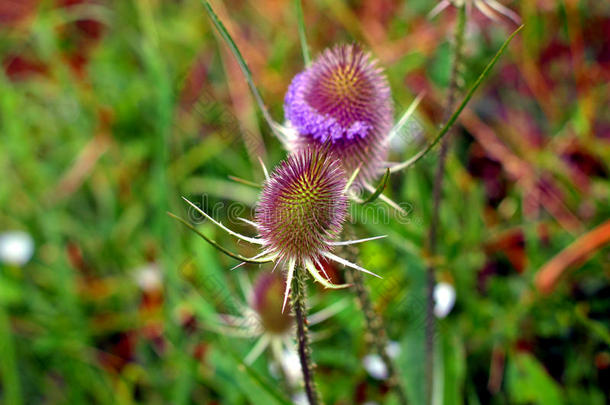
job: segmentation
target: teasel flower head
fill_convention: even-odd
[[[374,59],[357,45],[338,45],[325,51],[303,71],[293,78],[284,100],[285,123],[281,124],[273,118],[256,86],[250,69],[234,41],[208,2],[204,1],[206,11],[215,27],[236,58],[262,115],[273,133],[290,153],[296,153],[311,146],[329,143],[331,151],[349,176],[349,183],[357,186],[348,194],[351,200],[361,204],[366,204],[379,198],[403,215],[408,214],[400,206],[382,193],[392,172],[397,172],[410,167],[428,153],[440,138],[448,132],[450,125],[443,127],[435,139],[424,148],[408,159],[398,163],[385,161],[392,138],[409,132],[407,125],[425,94],[419,93],[397,120],[393,123],[393,105],[388,81]],[[371,182],[385,169],[385,174],[376,188]],[[363,199],[359,192],[367,189],[371,194]],[[440,9],[446,7],[443,0]],[[305,60],[309,63],[308,55]]]
[[[330,144],[330,149],[339,159],[345,171],[349,174],[361,166],[359,179],[370,180],[378,176],[386,159],[389,145],[388,138],[393,125],[393,106],[388,81],[374,59],[357,44],[335,46],[325,51],[306,69],[293,78],[285,97],[284,106],[287,126],[294,131],[289,149],[296,150],[305,149],[312,145]]]
[[[331,249],[329,243],[338,237],[346,217],[347,205],[347,198],[344,192],[347,181],[347,177],[341,166],[339,161],[321,149],[312,148],[293,155],[281,164],[265,184],[256,211],[256,221],[260,235],[267,249],[277,255],[280,260],[293,260],[304,267],[306,260],[318,258]]]
[[[282,311],[282,300],[285,284],[285,280],[281,273],[265,273],[261,274],[255,283],[250,298],[250,304],[252,308],[257,313],[262,329],[273,334],[283,334],[291,330],[294,320],[290,311]]]
[[[359,243],[384,237],[380,236],[350,241],[337,241],[347,214],[347,192],[354,177],[348,179],[339,161],[327,145],[323,147],[312,146],[296,152],[283,161],[270,176],[265,169],[266,179],[256,209],[254,221],[239,218],[254,227],[258,232],[258,237],[249,237],[233,231],[211,217],[194,204],[185,199],[197,211],[218,226],[237,238],[261,246],[261,252],[250,259],[231,252],[199,232],[185,221],[181,221],[223,252],[242,261],[237,267],[247,263],[263,263],[272,262],[285,268],[286,274],[286,283],[282,307],[284,311],[295,271],[306,271],[318,282],[327,288],[346,288],[348,284],[333,284],[320,262],[325,259],[379,277],[375,274],[334,254],[333,251],[336,246]]]
[[[218,314],[217,322],[213,322],[207,326],[217,333],[229,336],[258,340],[244,359],[245,364],[252,364],[265,350],[269,349],[278,366],[283,367],[284,359],[287,353],[294,353],[295,349],[292,339],[295,324],[293,316],[287,311],[282,311],[282,303],[286,279],[281,272],[266,272],[258,276],[252,284],[246,275],[242,273],[238,277],[242,292],[246,297],[245,302],[237,302],[238,314]],[[349,304],[349,300],[345,298],[329,305],[309,316],[309,326],[316,326],[346,308]],[[312,332],[312,338],[318,339],[328,335],[327,331]]]
[[[469,13],[473,6],[477,8],[479,11],[492,20],[497,21],[502,17],[506,17],[516,24],[521,24],[521,19],[518,14],[513,11],[496,0],[441,0],[433,9],[429,14],[429,17],[434,17],[450,6],[460,7],[465,6]]]

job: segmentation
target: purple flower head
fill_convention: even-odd
[[[264,273],[259,276],[254,285],[251,300],[251,305],[260,318],[261,324],[265,331],[275,334],[282,334],[290,330],[293,324],[293,317],[290,311],[282,311],[283,293],[284,295],[286,279],[280,273],[275,272],[273,273]]]
[[[322,53],[312,65],[295,77],[289,87],[284,104],[286,118],[297,133],[293,150],[300,150],[314,144],[330,143],[332,152],[339,158],[345,171],[349,174],[362,164],[360,175],[363,180],[368,180],[377,176],[386,158],[388,147],[387,139],[393,123],[393,109],[388,81],[374,60],[356,44],[336,46]]]
[[[273,254],[277,254],[280,260],[292,260],[301,266],[308,260],[317,261],[322,254],[331,250],[329,243],[338,237],[345,219],[347,207],[347,198],[344,192],[346,184],[346,175],[338,161],[324,149],[312,147],[293,154],[278,167],[266,182],[256,209],[255,221],[265,250]]]
[[[268,175],[256,208],[254,221],[240,218],[258,231],[258,237],[250,237],[231,230],[210,216],[195,204],[185,199],[190,206],[218,227],[241,240],[261,247],[261,252],[250,258],[233,253],[200,234],[205,240],[232,257],[242,260],[241,264],[274,262],[284,264],[286,271],[286,277],[282,313],[286,306],[292,281],[296,271],[305,271],[324,287],[333,289],[346,288],[350,284],[336,284],[332,283],[322,264],[322,260],[328,260],[374,276],[380,277],[374,273],[332,253],[335,247],[366,242],[385,237],[379,236],[364,239],[337,241],[347,214],[347,176],[340,161],[332,151],[331,144],[327,143],[324,147],[312,145],[292,153],[289,158],[279,164],[270,177]],[[191,227],[186,221],[180,220]]]

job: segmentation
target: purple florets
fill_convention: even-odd
[[[387,155],[387,137],[392,127],[393,111],[389,88],[387,80],[370,56],[357,45],[341,45],[325,51],[311,66],[294,78],[287,92],[284,105],[286,118],[297,133],[294,149],[298,150],[313,144],[321,144],[329,142],[331,150],[339,157],[345,170],[350,173],[362,163],[361,178],[367,180],[377,175]]]
[[[265,185],[256,209],[255,221],[266,250],[273,254],[279,254],[280,260],[292,259],[300,264],[309,259],[317,260],[322,253],[330,251],[329,243],[339,236],[346,215],[347,201],[344,191],[346,184],[346,175],[339,162],[330,154],[317,148],[308,148],[292,155],[278,166]]]

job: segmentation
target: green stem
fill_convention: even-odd
[[[291,302],[294,313],[297,328],[296,335],[298,346],[298,352],[303,374],[305,392],[310,405],[316,405],[321,402],[319,398],[314,380],[313,370],[314,366],[311,355],[307,322],[306,295],[306,272],[300,267],[296,269],[291,288]]]
[[[254,82],[252,73],[241,53],[225,26],[215,13],[211,6],[207,0],[201,0],[205,10],[212,22],[218,32],[235,57],[243,73],[253,95],[265,119],[273,132],[279,139],[283,139],[283,135],[279,129],[279,125],[273,119],[264,103],[263,99]]]
[[[388,370],[388,382],[396,394],[401,405],[408,405],[407,397],[399,378],[398,373],[393,361],[387,353],[388,340],[382,317],[375,309],[370,297],[370,292],[364,283],[364,279],[362,273],[357,271],[348,271],[346,274],[348,282],[352,284],[358,301],[365,318],[366,328],[366,341],[381,358],[385,364]]]
[[[300,0],[294,0],[296,14],[297,16],[298,30],[301,46],[304,63],[306,67],[310,65],[311,61],[311,56],[306,37],[305,26],[302,5]]]
[[[426,382],[427,403],[432,404],[434,365],[434,339],[435,327],[433,290],[435,286],[436,270],[433,264],[427,267],[426,282],[426,313],[425,334]],[[458,19],[454,35],[454,52],[448,92],[443,121],[448,122],[451,117],[458,91],[459,70],[462,62],[466,17],[465,6],[461,5],[458,12]],[[437,254],[437,238],[439,223],[440,204],[442,197],[442,185],[446,162],[452,130],[448,130],[447,135],[442,140],[439,156],[439,160],[435,176],[433,188],[433,204],[429,235],[429,252],[432,258]]]
[[[398,398],[401,405],[407,405],[408,401],[405,390],[402,385],[396,368],[393,361],[387,353],[388,339],[382,316],[376,310],[370,296],[370,292],[364,282],[364,278],[362,273],[358,271],[346,271],[347,282],[352,284],[358,302],[364,315],[366,331],[365,338],[368,345],[381,357],[387,368],[389,376],[388,381]],[[358,256],[358,248],[353,245],[349,245],[344,248],[345,255],[350,261],[355,262]],[[346,224],[345,237],[347,240],[354,239],[354,233],[350,224]]]

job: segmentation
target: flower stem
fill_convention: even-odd
[[[306,296],[306,272],[301,268],[297,268],[295,272],[290,294],[297,328],[296,335],[298,346],[298,351],[303,375],[305,392],[310,405],[316,405],[320,403],[319,396],[314,382],[313,369],[314,366],[311,357],[311,350],[309,346],[309,339],[307,323]]]
[[[348,282],[352,283],[359,303],[364,314],[366,323],[366,338],[367,342],[381,358],[385,364],[388,370],[388,382],[395,392],[401,405],[407,405],[408,401],[404,390],[400,382],[396,368],[393,361],[387,353],[386,349],[388,340],[382,318],[376,311],[370,298],[370,294],[364,282],[362,273],[355,271],[347,271]]]
[[[385,364],[388,370],[388,382],[395,392],[401,405],[407,405],[408,401],[405,391],[400,381],[396,367],[387,352],[388,339],[382,316],[376,310],[371,299],[369,290],[364,283],[364,278],[362,273],[358,271],[346,271],[346,277],[348,282],[353,285],[353,289],[357,300],[365,317],[366,329],[366,341],[381,358]],[[355,262],[358,255],[358,248],[354,245],[349,245],[344,247],[344,251],[346,256],[350,261]],[[350,224],[347,224],[345,230],[346,239],[354,239],[354,233]]]
[[[435,256],[437,252],[437,238],[439,223],[439,213],[442,194],[442,184],[452,131],[450,130],[442,140],[439,156],[439,160],[434,180],[433,191],[433,203],[428,241],[428,250],[432,260],[427,269],[426,280],[426,316],[425,331],[426,379],[426,396],[428,405],[432,403],[434,364],[434,337],[435,329],[434,306],[434,298],[433,294],[435,283]],[[458,19],[454,34],[454,49],[447,100],[444,110],[443,122],[448,121],[454,108],[458,90],[459,70],[462,62],[466,16],[465,5],[458,8]]]

